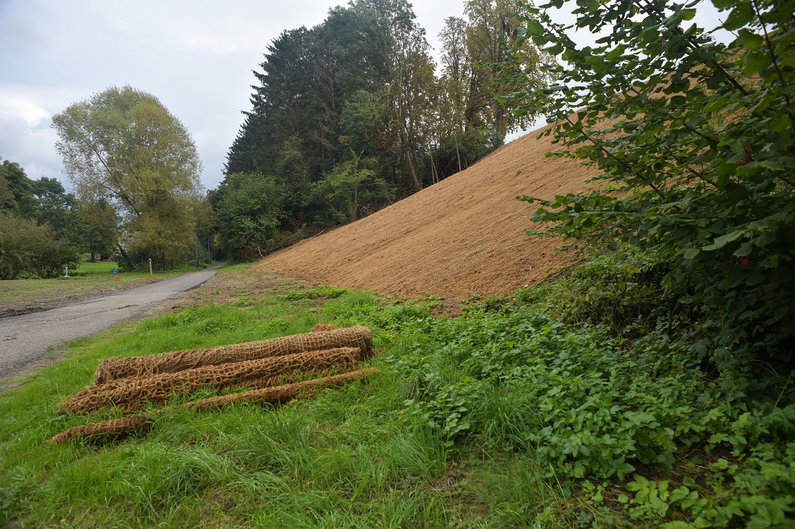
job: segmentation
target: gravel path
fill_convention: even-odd
[[[66,341],[91,335],[104,330],[121,321],[132,319],[168,299],[203,283],[215,275],[218,269],[213,268],[191,273],[113,294],[46,311],[0,319],[0,379],[19,374],[27,367],[43,359],[48,348]]]

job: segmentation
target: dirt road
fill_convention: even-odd
[[[119,322],[131,319],[171,297],[197,286],[211,278],[218,271],[214,268],[186,274],[152,284],[46,311],[0,319],[0,379],[19,374],[27,367],[45,357],[48,348],[66,341],[91,335],[106,329]]]

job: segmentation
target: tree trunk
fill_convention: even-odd
[[[420,181],[417,175],[413,155],[407,147],[406,153],[409,166],[412,177],[418,192],[422,190],[422,186]]]
[[[454,136],[455,140],[455,144],[457,159],[458,168],[458,172],[462,171],[461,157],[458,139],[458,135],[456,133]]]
[[[495,129],[497,133],[500,137],[504,139],[506,135],[505,126],[505,110],[502,105],[498,103],[495,115]]]

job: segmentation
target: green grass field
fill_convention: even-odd
[[[638,357],[600,329],[565,325],[544,314],[543,294],[522,294],[522,300],[492,300],[461,307],[462,315],[450,318],[439,301],[397,303],[365,293],[320,287],[204,305],[121,326],[94,337],[74,342],[62,363],[42,369],[17,388],[0,394],[0,527],[140,527],[377,528],[630,527],[791,527],[787,519],[795,509],[795,446],[790,437],[793,407],[770,401],[739,408],[728,401],[718,380],[708,378],[673,350],[656,349],[655,361]],[[369,362],[384,373],[378,378],[324,391],[316,398],[280,407],[241,405],[206,414],[182,410],[158,416],[150,433],[99,447],[82,441],[53,446],[47,439],[68,427],[119,415],[112,411],[81,417],[57,415],[58,403],[90,383],[96,364],[106,356],[145,354],[307,332],[317,322],[370,325],[379,353]]]
[[[0,315],[48,308],[70,299],[76,299],[96,293],[108,292],[121,288],[128,288],[144,284],[150,281],[174,276],[185,270],[170,271],[165,273],[159,272],[152,276],[144,272],[121,272],[117,281],[112,273],[118,264],[114,262],[81,262],[77,269],[69,271],[70,278],[44,279],[20,279],[0,281]]]

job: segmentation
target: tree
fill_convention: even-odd
[[[439,80],[424,30],[418,25],[411,4],[406,0],[352,0],[348,5],[331,8],[324,22],[316,26],[285,31],[268,45],[251,98],[251,107],[229,152],[225,172],[270,175],[290,189],[279,229],[295,232],[322,227],[356,217],[384,206],[394,199],[405,197],[462,169],[500,145],[505,134],[532,119],[531,115],[515,115],[498,95],[541,83],[546,78],[538,75],[539,53],[522,37],[507,10],[519,2],[481,0],[479,4],[491,17],[487,21],[491,25],[510,21],[510,31],[498,43],[499,54],[486,55],[476,37],[484,33],[461,19],[449,18],[443,37],[443,76]],[[372,172],[355,201],[354,211],[340,205],[340,186],[329,183],[357,180],[361,171]],[[512,80],[503,82],[503,74],[510,75]]]
[[[36,213],[36,202],[32,190],[32,182],[27,176],[23,168],[16,163],[5,159],[0,166],[0,196],[2,200],[0,207],[24,218],[34,218]]]
[[[74,247],[80,247],[83,243],[83,226],[78,211],[77,201],[72,193],[67,193],[63,186],[58,180],[53,178],[41,177],[40,179],[31,181],[30,186],[31,194],[35,202],[33,210],[33,217],[40,224],[47,224],[54,230],[56,237],[68,242]]]
[[[74,196],[66,192],[61,183],[55,179],[43,177],[38,180],[30,180],[22,167],[17,164],[6,160],[0,167],[0,208],[22,218],[35,220],[40,224],[48,224],[55,229],[59,236],[73,232],[78,228],[74,224],[74,211],[76,207]]]
[[[9,208],[10,204],[14,197],[13,191],[9,182],[6,177],[4,168],[0,165],[0,208]]]
[[[442,76],[439,81],[441,85],[441,91],[439,106],[440,144],[452,143],[455,150],[455,159],[458,171],[463,170],[466,166],[462,160],[460,140],[468,126],[466,109],[468,105],[468,96],[473,67],[468,53],[466,23],[463,19],[456,17],[447,17],[445,21],[445,26],[439,36],[442,44]]]
[[[566,64],[551,70],[560,83],[546,92],[551,99],[552,135],[567,149],[559,155],[580,158],[602,169],[601,180],[619,192],[596,191],[559,197],[552,201],[529,199],[543,205],[533,218],[554,224],[549,232],[603,248],[619,243],[631,245],[665,262],[670,269],[664,284],[681,295],[682,307],[691,307],[700,321],[694,325],[694,353],[725,371],[747,372],[758,358],[775,366],[792,365],[795,334],[795,187],[795,107],[792,102],[795,85],[795,21],[791,16],[795,3],[766,0],[713,0],[714,5],[729,13],[718,27],[703,29],[692,23],[698,1],[646,0],[642,2],[588,3],[576,8],[577,22],[568,27],[552,23],[542,9],[528,12],[527,31],[550,54],[561,55]],[[604,33],[595,46],[580,48],[566,35],[572,28]],[[726,46],[710,37],[715,29],[728,30],[736,38]],[[560,7],[562,0],[555,0],[540,8]]]
[[[306,212],[311,200],[311,185],[309,165],[302,151],[302,140],[297,136],[291,136],[281,145],[273,171],[274,175],[282,184],[283,192],[279,207],[283,211],[282,219],[288,223],[291,230],[299,230],[306,221]]]
[[[278,234],[278,229],[283,219],[284,190],[275,178],[259,174],[234,173],[228,176],[211,197],[216,211],[221,248],[239,258],[262,257],[276,245]]]
[[[474,124],[480,119],[490,124],[494,132],[503,139],[508,132],[530,125],[538,112],[527,112],[526,105],[521,112],[514,112],[510,98],[506,101],[505,96],[518,91],[527,92],[547,85],[548,79],[540,65],[550,59],[541,54],[524,35],[521,18],[518,14],[525,8],[525,3],[517,0],[466,0],[465,11],[467,18],[467,53],[473,65],[467,111],[467,119]]]
[[[93,202],[85,202],[78,208],[78,213],[83,223],[83,239],[85,249],[91,254],[92,258],[100,260],[109,257],[114,251],[119,241],[118,223],[119,219],[112,205],[106,199],[99,199]]]
[[[372,168],[374,160],[370,159],[361,160],[358,157],[338,164],[317,184],[315,191],[320,199],[326,202],[336,222],[346,223],[355,221],[359,218],[361,210],[371,204],[376,203],[379,199],[383,200],[388,197],[388,188],[383,180],[376,178],[376,171]]]
[[[194,220],[191,214],[191,201],[200,195],[198,176],[201,166],[194,143],[186,129],[154,96],[130,87],[110,88],[83,101],[71,105],[52,119],[59,138],[56,146],[63,158],[65,167],[82,200],[104,199],[112,204],[122,216],[124,233],[123,242],[136,250],[130,254],[135,262],[142,263],[150,256],[158,267],[164,268],[175,264],[190,254],[194,244]]]

